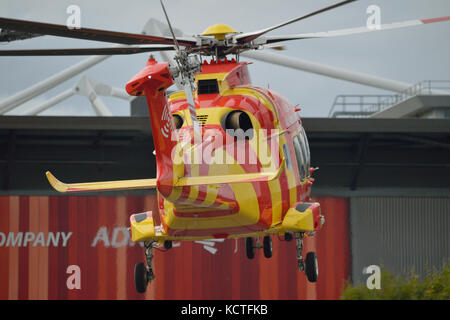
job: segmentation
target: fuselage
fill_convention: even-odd
[[[182,171],[183,176],[211,176],[274,171],[283,166],[281,173],[272,181],[259,181],[225,184],[211,184],[207,185],[157,188],[161,222],[167,234],[183,238],[208,237],[224,238],[238,234],[249,234],[266,230],[280,224],[289,208],[299,201],[305,201],[309,198],[311,182],[309,175],[309,148],[300,118],[293,105],[284,98],[273,91],[251,85],[246,63],[225,60],[203,64],[201,73],[196,76],[195,106],[198,120],[201,124],[201,143],[195,145],[192,136],[192,125],[184,92],[178,92],[170,95],[168,99],[168,107],[175,121],[179,138],[177,151],[172,153],[172,161],[179,156],[175,163],[158,164],[158,171],[171,171],[163,166],[172,165],[172,171]],[[230,130],[242,126],[240,134],[230,134]],[[162,180],[164,174],[157,174]]]

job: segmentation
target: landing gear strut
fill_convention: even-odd
[[[304,271],[303,252],[303,234],[301,233],[295,233],[296,246],[297,254],[297,264],[299,271]]]
[[[145,293],[146,289],[148,285],[155,277],[153,269],[153,263],[152,265],[154,255],[153,254],[153,245],[154,241],[148,241],[144,243],[145,249],[146,265],[142,262],[136,263],[134,273],[135,285],[137,292],[141,293]]]
[[[318,278],[318,262],[317,257],[315,252],[308,252],[304,261],[303,258],[303,239],[304,233],[295,233],[296,246],[297,252],[297,261],[298,269],[306,274],[307,278],[309,282],[316,282]]]

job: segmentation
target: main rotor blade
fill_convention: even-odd
[[[368,26],[353,28],[343,29],[324,32],[309,33],[293,35],[281,36],[269,36],[265,37],[267,44],[284,41],[317,38],[323,38],[341,36],[371,32],[385,30],[402,28],[447,21],[450,21],[450,16],[441,17],[428,19],[416,20],[412,20],[381,25],[377,28],[372,29],[367,27]]]
[[[199,124],[196,112],[195,103],[193,95],[194,90],[192,82],[188,82],[184,84],[184,90],[188,107],[189,115],[191,119],[194,136],[194,142],[196,145],[200,143],[201,137],[200,124]]]
[[[301,16],[279,24],[274,26],[269,27],[264,29],[247,33],[243,33],[232,37],[239,43],[244,43],[252,41],[259,37],[268,32],[290,24],[299,21],[313,16],[330,10],[347,4],[358,0],[347,0],[338,3],[331,6],[326,7],[306,15]]]
[[[394,80],[366,73],[354,71],[344,68],[322,64],[302,59],[292,57],[272,52],[252,51],[254,52],[245,52],[240,55],[253,59],[269,63],[320,75],[333,78],[360,84],[381,89],[402,93],[411,88],[414,84]],[[443,95],[447,95],[448,92],[441,90],[436,90],[432,89],[432,94]]]
[[[41,36],[43,35],[34,34],[27,32],[23,32],[12,30],[0,29],[0,42],[9,42],[18,40],[22,40]]]
[[[161,46],[157,47],[122,47],[100,48],[79,48],[57,49],[36,49],[14,50],[0,50],[0,56],[64,56],[75,55],[79,56],[86,55],[121,55],[134,54],[146,52],[159,51],[167,51],[174,50],[174,46]]]
[[[131,45],[136,44],[161,44],[174,45],[173,39],[167,37],[163,37],[140,34],[127,33],[87,28],[71,29],[64,25],[51,24],[31,21],[4,18],[0,18],[0,28],[5,29],[44,35],[48,35],[71,38],[106,42]],[[192,46],[196,44],[196,40],[193,38],[185,38],[177,40],[179,44],[185,46]]]
[[[170,21],[164,5],[162,0],[160,0],[160,3],[162,7],[167,23],[174,42],[175,48],[178,53],[180,50],[179,45],[172,27],[170,23]]]

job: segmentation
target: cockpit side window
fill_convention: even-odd
[[[306,172],[304,156],[302,150],[299,137],[300,136],[296,135],[293,138],[293,143],[297,161],[298,166],[299,170],[300,178],[301,181],[304,181],[306,177]]]
[[[303,127],[302,127],[301,131],[299,134],[301,138],[300,140],[304,156],[305,164],[305,168],[306,174],[309,178],[310,174],[310,152],[308,140],[306,134]]]

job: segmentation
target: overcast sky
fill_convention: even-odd
[[[325,39],[311,39],[285,43],[287,49],[282,54],[324,64],[372,74],[413,84],[425,80],[450,80],[450,21],[430,25]],[[242,32],[257,30],[310,12],[337,2],[328,0],[246,0],[165,0],[166,7],[173,26],[189,34],[201,34],[208,26],[218,23],[225,23]],[[0,16],[5,17],[61,24],[65,24],[68,16],[65,9],[73,3],[81,8],[81,27],[140,33],[148,18],[165,19],[158,0],[109,1],[43,0],[0,0]],[[256,61],[249,67],[253,84],[273,89],[286,97],[293,103],[303,106],[301,115],[305,117],[326,117],[336,96],[340,94],[390,94],[390,92]],[[361,0],[275,31],[270,35],[302,33],[365,26],[368,17],[366,10],[369,5],[378,5],[381,9],[381,23],[388,23],[450,15],[450,0]],[[28,87],[65,68],[87,57],[0,57],[0,100]],[[112,57],[85,72],[89,77],[122,88],[145,64],[148,53]],[[105,46],[109,44],[47,36],[0,45],[0,49]],[[42,114],[55,114],[95,115],[86,97],[74,96]],[[50,98],[74,85],[81,75],[79,75],[27,103],[30,106]],[[102,98],[115,115],[129,115],[129,103],[113,98]],[[23,107],[9,113],[18,115]]]

